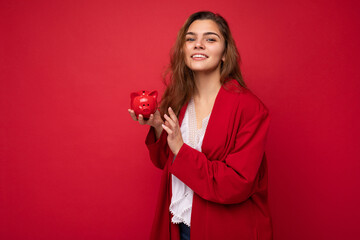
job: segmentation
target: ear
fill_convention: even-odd
[[[226,58],[226,48],[223,53],[222,59],[221,57],[222,62],[225,62]]]
[[[130,98],[131,96],[131,100],[132,102],[134,98],[138,96],[140,96],[138,92],[133,92],[132,94],[131,92]]]
[[[155,90],[156,91],[153,91],[148,95],[151,96],[154,98],[155,102],[158,96],[158,92]]]

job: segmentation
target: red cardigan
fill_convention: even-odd
[[[264,150],[270,121],[269,112],[266,106],[251,91],[240,86],[236,80],[231,80],[221,87],[215,101],[204,138],[201,153],[184,143],[173,162],[172,160],[174,156],[167,144],[167,132],[163,131],[160,138],[156,141],[154,128],[151,127],[145,141],[151,160],[156,167],[163,170],[158,201],[150,238],[152,240],[179,240],[179,227],[171,222],[172,215],[169,211],[172,195],[170,174],[174,175],[194,191],[194,195],[192,209],[190,234],[191,240],[272,240],[272,227],[267,198],[268,179],[267,172],[267,162]],[[179,117],[180,126],[187,106],[186,103],[180,111]]]

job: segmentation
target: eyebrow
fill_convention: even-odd
[[[206,32],[202,35],[206,35],[204,36],[209,35],[215,35],[219,37],[221,40],[221,38],[217,33],[213,32]],[[198,35],[196,33],[192,32],[187,32],[186,35]]]

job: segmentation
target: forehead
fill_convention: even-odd
[[[206,32],[214,32],[219,34],[219,35],[221,34],[217,25],[213,20],[196,20],[190,25],[187,32],[193,32],[199,34]]]

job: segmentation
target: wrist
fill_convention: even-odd
[[[179,153],[179,152],[184,143],[182,142],[175,152],[173,152],[175,156],[176,155]]]
[[[159,127],[161,128],[159,128],[152,126],[154,128],[155,132],[156,140],[159,139],[163,130],[161,126]]]

